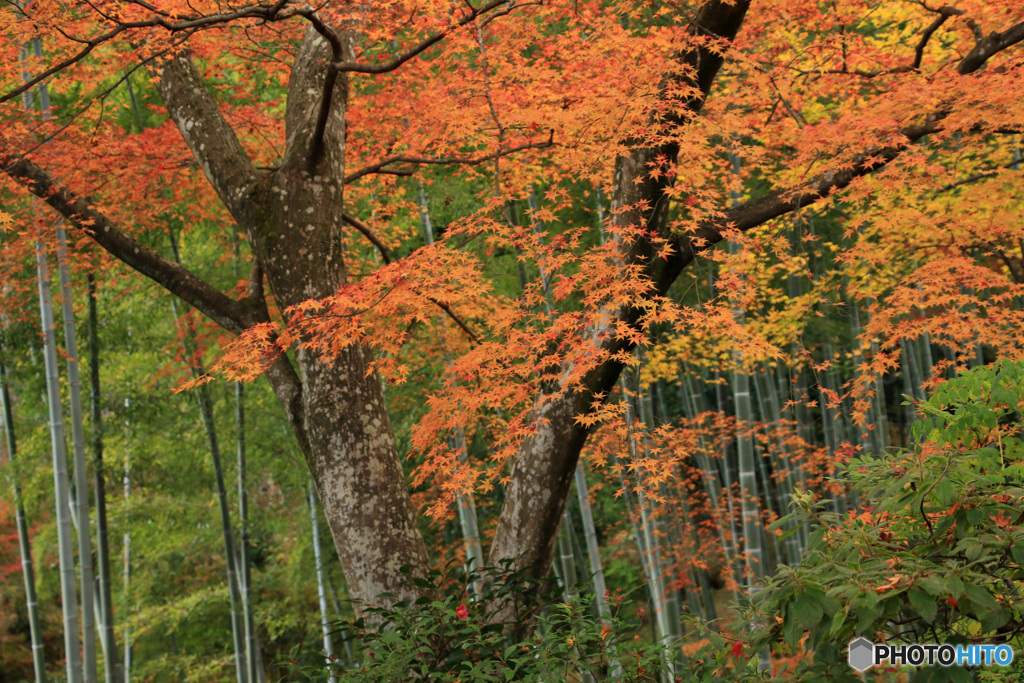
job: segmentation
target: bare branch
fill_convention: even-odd
[[[963,14],[963,10],[947,7],[938,9],[939,15],[923,32],[921,38],[915,48],[915,57],[911,69],[919,69],[923,59],[925,49],[931,37],[951,16]]]
[[[954,182],[949,183],[935,191],[935,194],[940,194],[962,186],[974,183],[984,179],[998,175],[1000,170],[1014,168],[1021,164],[1020,159],[1016,159],[997,168],[984,171]]]
[[[371,229],[359,220],[347,213],[342,213],[342,219],[366,237],[378,250],[385,264],[391,264],[391,259],[388,250],[384,245],[376,236]]]
[[[247,314],[241,303],[227,296],[181,266],[160,256],[120,229],[116,224],[84,198],[75,195],[33,162],[4,150],[0,155],[0,167],[6,174],[59,212],[73,225],[84,230],[101,247],[124,263],[155,281],[202,312],[228,331],[238,334],[248,326]]]
[[[385,168],[393,164],[430,165],[457,165],[474,166],[519,152],[530,149],[542,149],[552,147],[556,145],[553,141],[554,130],[551,130],[547,141],[543,142],[529,143],[501,150],[478,157],[427,157],[393,156],[349,174],[345,176],[344,183],[348,184],[367,175],[383,173],[390,173],[398,175],[412,175],[416,170],[389,170]]]
[[[245,7],[234,11],[212,15],[182,18],[176,21],[170,21],[165,13],[152,19],[129,22],[118,22],[112,29],[91,38],[75,40],[84,44],[83,48],[73,55],[47,68],[40,73],[26,80],[17,87],[0,96],[0,103],[12,100],[54,75],[81,61],[100,45],[110,41],[127,30],[134,29],[161,27],[172,33],[210,27],[248,18],[257,18],[266,21],[276,21],[286,19],[295,14],[281,12],[288,0],[277,0],[272,6],[260,5]]]
[[[340,72],[352,73],[381,74],[396,70],[406,63],[442,40],[456,30],[471,23],[479,17],[503,5],[508,4],[509,0],[492,0],[479,8],[473,8],[453,25],[428,37],[413,47],[387,62],[380,64],[364,64],[350,61],[332,63],[332,68]],[[504,14],[520,6],[513,4]]]
[[[425,295],[429,300],[443,310],[466,334],[474,343],[479,343],[479,339],[477,336],[457,314],[451,309],[449,305],[428,295]]]
[[[343,213],[342,217],[345,222],[355,228],[369,240],[378,250],[385,264],[392,263],[388,250],[370,228],[360,221],[347,213]],[[440,308],[461,328],[474,343],[479,343],[479,338],[457,314],[451,309],[449,305],[428,294],[423,294],[427,299]]]

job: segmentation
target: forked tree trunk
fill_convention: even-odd
[[[310,27],[300,45],[290,74],[285,114],[286,142],[281,164],[269,172],[257,169],[223,116],[187,50],[154,63],[155,80],[168,111],[197,162],[239,227],[246,233],[256,259],[247,299],[239,302],[134,240],[86,199],[72,194],[29,159],[2,157],[3,169],[83,229],[102,247],[185,300],[235,335],[271,318],[261,292],[264,276],[280,309],[335,294],[348,278],[343,257],[343,202],[347,76],[339,66],[353,62],[355,33],[322,26],[331,44]],[[355,344],[326,363],[312,350],[299,349],[292,360],[280,354],[265,371],[307,459],[353,598],[371,603],[383,591],[402,599],[418,597],[398,568],[408,565],[424,573],[429,558],[416,522],[379,378],[366,370],[372,358],[370,349]],[[613,389],[623,365],[611,360],[588,375],[579,390],[561,390],[538,399],[535,412],[537,430],[517,455],[490,556],[491,565],[510,559],[516,567],[532,566],[541,577],[547,573],[577,460],[589,431],[576,423],[576,417],[589,411],[593,397]],[[615,221],[622,227],[642,226],[676,246],[669,259],[658,258],[651,240],[638,240],[620,255],[623,263],[644,268],[652,283],[651,294],[661,295],[700,250],[721,240],[720,226],[710,223],[692,236],[673,235],[666,219],[670,178],[650,178],[651,165],[676,161],[678,146],[668,143],[655,148],[640,148],[616,161]],[[704,43],[734,38],[750,2],[715,0],[701,5],[688,29]],[[722,63],[721,50],[704,46],[679,53],[680,72],[698,91],[684,106],[698,112]],[[743,230],[793,209],[797,202],[773,197],[722,221]],[[608,311],[623,324],[635,325],[642,315],[639,309]],[[629,349],[630,343],[612,335],[607,345],[613,354]],[[459,22],[474,21],[476,9]]]
[[[282,308],[333,295],[346,283],[342,215],[346,78],[338,77],[330,94],[333,100],[326,119],[318,116],[331,56],[326,41],[310,28],[298,52],[290,80],[286,116],[287,146],[280,169],[263,176],[256,170],[210,96],[191,57],[186,52],[160,65],[158,86],[173,119],[226,206],[247,235],[266,280]],[[372,358],[368,349],[358,344],[345,349],[329,364],[308,348],[296,351],[294,371],[283,356],[267,374],[294,430],[310,467],[353,597],[368,603],[384,592],[406,599],[417,594],[398,570],[406,564],[425,572],[428,554],[418,530],[379,378],[366,370]],[[225,325],[235,330],[267,318],[265,303],[260,310],[248,310]],[[342,34],[349,55],[352,35]]]

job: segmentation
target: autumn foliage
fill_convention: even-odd
[[[908,437],[890,436],[885,417],[901,410],[894,378],[905,374],[915,396],[970,365],[1024,357],[1024,229],[1020,209],[1024,12],[1019,1],[897,2],[558,0],[469,3],[396,0],[326,4],[39,0],[0,11],[0,185],[6,214],[0,258],[0,306],[10,320],[30,320],[36,243],[52,248],[57,214],[72,227],[71,267],[118,291],[132,287],[138,270],[204,314],[197,354],[210,364],[209,375],[181,382],[181,390],[218,378],[271,381],[313,473],[341,553],[358,545],[346,533],[381,536],[370,515],[344,507],[352,496],[328,493],[349,461],[390,464],[396,473],[379,509],[398,510],[402,559],[428,557],[414,517],[426,512],[437,525],[452,517],[459,495],[508,495],[488,519],[495,561],[522,555],[546,572],[577,459],[618,495],[643,495],[683,542],[666,550],[666,569],[681,585],[724,568],[728,586],[750,578],[740,520],[744,497],[765,525],[778,517],[759,499],[808,491],[812,497],[845,496],[835,466]],[[692,394],[706,400],[742,374],[785,396],[748,417],[720,405],[680,405]],[[711,471],[727,472],[737,438],[757,442],[763,491],[753,497],[733,480],[712,501],[706,483]],[[169,256],[169,236],[215,244],[217,256],[179,266]],[[353,457],[332,438],[369,425],[381,433],[351,437],[371,455]],[[643,419],[636,406],[655,395],[679,402]],[[369,594],[398,580],[391,571],[361,583]],[[362,401],[380,413],[360,419]],[[934,363],[910,356],[923,346]],[[827,432],[837,419],[848,433]]]

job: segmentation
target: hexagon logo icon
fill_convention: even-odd
[[[873,665],[874,655],[874,644],[862,636],[849,643],[848,658],[849,665],[854,669],[860,672],[865,671]]]

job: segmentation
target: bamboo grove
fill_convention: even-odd
[[[1024,355],[1024,224],[1021,217],[1024,11],[1016,0],[933,2],[546,0],[275,3],[34,0],[0,7],[0,323],[4,496],[0,501],[0,680],[278,681],[299,664],[366,670],[358,619],[435,596],[425,587],[440,568],[489,566],[557,587],[566,606],[583,596],[600,630],[622,609],[637,615],[636,640],[664,645],[657,672],[635,680],[689,680],[708,643],[732,642],[726,670],[770,677],[829,649],[818,639],[863,624],[903,622],[863,596],[903,590],[933,628],[965,615],[984,628],[996,623],[986,598],[944,584],[925,595],[927,568],[848,596],[815,573],[818,560],[858,523],[900,552],[912,552],[879,508],[879,470],[953,481],[954,461],[929,471],[930,458],[998,445],[999,470],[1014,477],[1017,403],[999,393]],[[470,573],[457,621],[475,604],[513,632],[551,619],[527,593],[499,605],[482,598],[491,586]],[[932,544],[958,498],[932,482],[943,511],[915,498]],[[578,666],[572,680],[628,680],[624,642],[593,673]],[[1021,529],[1009,483],[991,522],[1010,540]],[[958,426],[978,397],[992,396],[984,434]],[[963,496],[987,525],[984,487],[962,471]],[[784,586],[811,577],[822,596],[802,601]],[[1009,614],[993,628],[1012,640],[1024,619]],[[1007,548],[997,571],[1020,566]],[[1009,587],[992,601],[1013,606]]]

